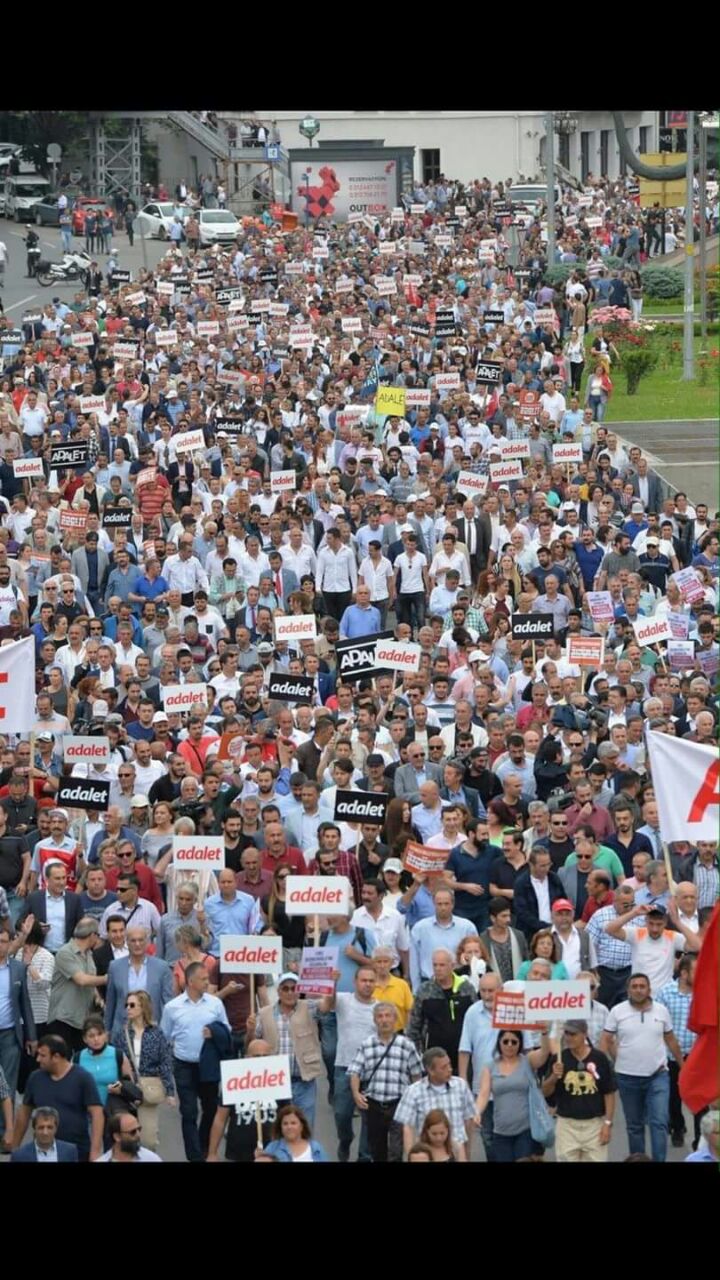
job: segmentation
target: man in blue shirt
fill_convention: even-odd
[[[356,603],[347,607],[340,620],[340,636],[349,639],[374,634],[378,634],[381,628],[381,617],[379,611],[370,604],[370,588],[365,585],[358,585],[355,592]]]
[[[433,976],[432,954],[438,949],[449,950],[454,956],[461,939],[470,934],[477,934],[476,926],[469,919],[453,915],[455,896],[453,889],[443,886],[434,891],[434,914],[415,925],[411,931],[410,942],[411,987],[416,992],[422,982]]]
[[[126,603],[130,601],[130,593],[135,593],[140,576],[138,568],[130,563],[130,556],[126,549],[117,552],[116,561],[116,566],[111,572],[108,579],[105,594],[106,605],[113,596]]]
[[[716,1109],[707,1112],[700,1122],[701,1133],[706,1138],[708,1145],[707,1149],[695,1151],[685,1158],[685,1162],[711,1162],[717,1165],[720,1160],[719,1140],[720,1128],[720,1111]]]
[[[460,1078],[470,1085],[472,1080],[473,1091],[477,1093],[483,1068],[492,1066],[499,1031],[493,1025],[493,1010],[495,994],[502,985],[499,975],[488,971],[480,979],[478,990],[479,998],[467,1011],[464,1019],[459,1047],[458,1072]],[[483,1114],[482,1137],[488,1162],[493,1162],[492,1147],[493,1124],[492,1119],[493,1104],[491,1100]],[[469,1070],[470,1063],[472,1067],[471,1080]]]
[[[594,582],[605,554],[603,548],[596,543],[595,534],[591,529],[587,528],[582,531],[581,539],[574,542],[573,547],[581,573],[585,590],[592,591]]]
[[[231,1030],[223,1001],[207,993],[209,975],[202,962],[189,964],[185,972],[186,989],[183,994],[168,1002],[163,1011],[161,1022],[161,1030],[168,1041],[172,1042],[173,1067],[181,1114],[183,1138],[186,1156],[189,1162],[203,1162],[207,1154],[210,1131],[217,1107],[218,1093],[217,1081],[206,1081],[201,1078],[200,1061],[205,1042],[212,1038],[211,1024],[221,1023],[231,1037]],[[199,1131],[197,1121],[198,1101],[202,1109]],[[234,886],[234,873],[228,872],[232,878]]]
[[[261,920],[258,903],[253,897],[237,890],[234,871],[225,867],[217,876],[220,893],[209,896],[205,903],[204,914],[208,921],[212,932],[212,940],[208,948],[209,954],[219,958],[220,950],[220,936],[227,934],[247,935],[257,933]],[[203,914],[199,912],[199,918],[203,921]]]

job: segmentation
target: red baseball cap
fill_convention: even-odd
[[[567,898],[556,899],[552,904],[552,911],[561,911],[566,910],[574,913],[574,906]]]

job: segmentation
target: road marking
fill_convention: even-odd
[[[658,465],[664,465],[664,459],[651,453],[643,446],[618,434],[617,437],[620,444],[628,451],[633,447],[641,447],[643,456],[647,458],[649,464],[654,467]]]
[[[38,295],[29,295],[29,296],[9,306],[5,307],[5,312],[7,312],[17,308],[34,299]]]
[[[708,467],[709,463],[708,461],[691,461],[687,462],[663,462],[662,465],[666,468],[681,467]]]

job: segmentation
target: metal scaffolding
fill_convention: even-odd
[[[90,119],[90,176],[92,193],[110,199],[119,193],[130,197],[138,204],[141,197],[141,122],[136,118],[122,118],[123,133],[108,136],[103,117]]]

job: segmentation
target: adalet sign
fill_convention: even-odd
[[[65,734],[63,738],[63,759],[65,763],[109,764],[110,758],[110,746],[108,737],[94,736],[74,736]]]
[[[220,968],[223,973],[244,973],[251,974],[280,973],[282,969],[282,954],[283,948],[281,939],[255,935],[220,935]]]
[[[172,841],[172,857],[174,865],[177,869],[190,870],[208,870],[217,872],[225,867],[225,849],[223,837],[205,836],[173,836]]]
[[[222,1101],[225,1106],[238,1106],[248,1103],[253,1104],[272,1100],[289,1099],[292,1091],[289,1055],[277,1055],[265,1057],[221,1061],[221,1071]]]
[[[290,876],[286,879],[286,898],[285,909],[288,916],[323,914],[326,915],[350,915],[350,880],[344,876]]]

